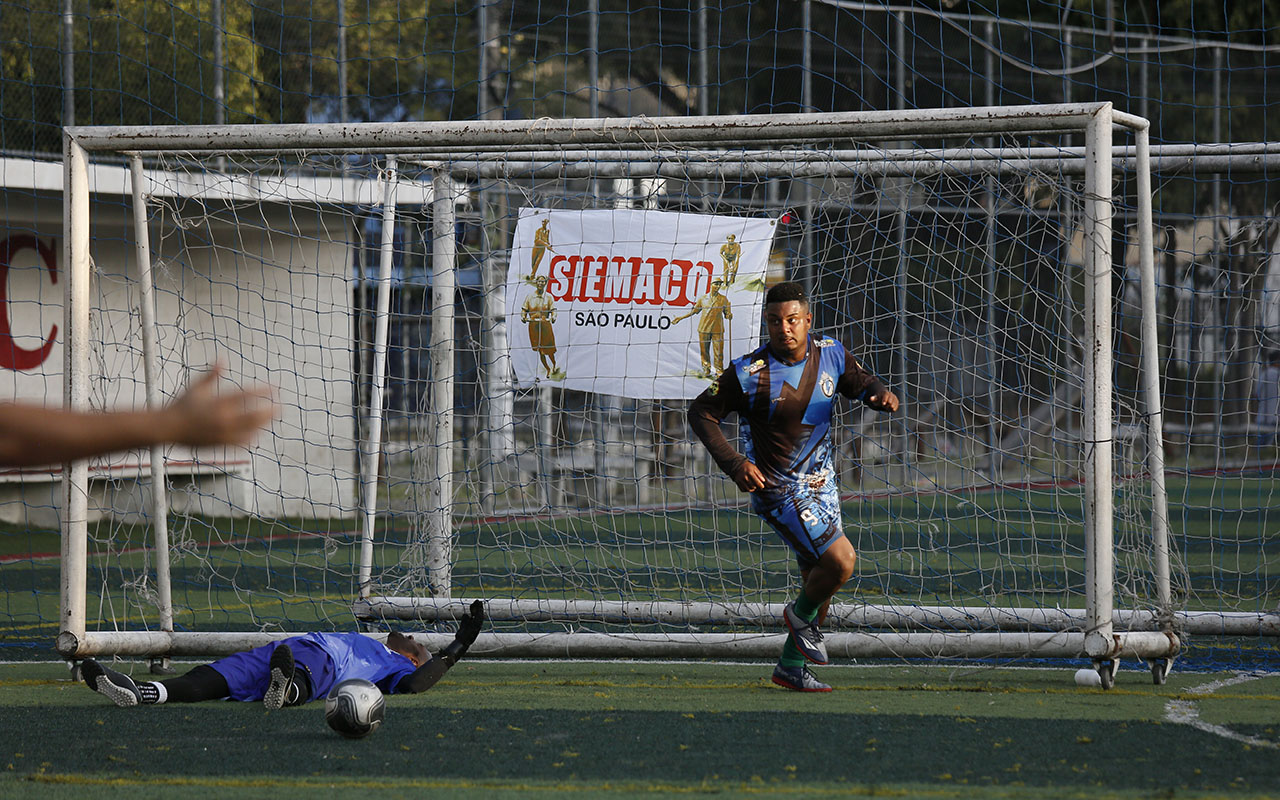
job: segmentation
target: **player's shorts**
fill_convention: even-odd
[[[752,509],[770,525],[795,553],[800,569],[807,569],[816,565],[823,552],[837,539],[843,535],[839,499],[833,474],[829,472],[824,476],[818,476],[814,479],[796,482],[779,489],[759,490],[751,494]]]
[[[299,638],[292,638],[228,656],[209,665],[220,673],[228,684],[230,699],[241,701],[261,701],[265,695],[270,681],[269,661],[272,653],[279,644],[286,643],[291,647],[297,669],[307,671],[312,688],[312,699],[323,698],[334,684],[334,663],[325,651],[315,643]]]

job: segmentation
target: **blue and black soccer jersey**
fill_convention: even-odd
[[[395,693],[402,679],[414,672],[415,668],[409,658],[388,648],[379,641],[359,633],[310,633],[260,647],[213,662],[210,666],[226,679],[232,700],[255,701],[263,699],[269,684],[269,659],[276,646],[282,642],[291,646],[298,667],[307,671],[311,683],[312,699],[324,698],[338,681],[361,678],[372,682],[385,693]]]
[[[829,431],[836,394],[859,401],[886,391],[884,384],[833,338],[809,336],[806,357],[793,365],[774,356],[767,343],[746,356],[735,359],[714,384],[692,401],[688,414],[691,427],[723,471],[732,476],[747,459],[754,463],[764,476],[765,487],[752,493],[751,505],[795,550],[802,566],[809,566],[842,531]],[[737,452],[721,431],[719,423],[733,413],[739,414],[743,453]]]

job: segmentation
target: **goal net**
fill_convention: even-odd
[[[1102,105],[740,117],[290,126],[70,129],[67,139],[67,394],[77,408],[164,402],[200,366],[220,360],[233,383],[274,385],[281,415],[247,451],[146,453],[72,467],[67,478],[61,650],[66,656],[216,654],[297,630],[404,627],[447,630],[473,597],[486,599],[492,624],[475,651],[515,655],[776,655],[785,635],[779,613],[799,585],[793,557],[690,435],[684,409],[721,367],[761,343],[760,308],[766,287],[789,278],[809,288],[816,332],[842,340],[901,397],[902,411],[884,416],[846,402],[833,429],[845,531],[859,554],[858,571],[831,609],[828,644],[835,657],[1063,657],[1172,659],[1186,611],[1173,606],[1159,442],[1146,122]],[[716,277],[731,312],[719,327],[695,319]],[[1113,172],[1113,135],[1130,143],[1128,169]]]

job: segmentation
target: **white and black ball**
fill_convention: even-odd
[[[332,729],[347,738],[362,738],[376,730],[383,721],[385,713],[385,701],[383,695],[376,685],[365,679],[349,679],[339,683],[332,688],[325,700],[325,720]]]

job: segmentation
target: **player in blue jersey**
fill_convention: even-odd
[[[832,689],[809,672],[806,662],[826,664],[827,656],[820,625],[832,597],[852,575],[857,554],[843,533],[830,434],[835,395],[859,401],[876,410],[894,412],[899,408],[899,398],[835,339],[811,336],[812,313],[802,285],[786,281],[771,288],[764,299],[769,342],[747,355],[734,360],[710,387],[695,399],[688,410],[689,424],[719,466],[741,490],[751,492],[751,506],[795,552],[803,583],[799,596],[783,612],[790,633],[771,681],[795,691],[824,692]],[[743,453],[739,453],[723,434],[719,423],[734,412],[739,415]]]
[[[87,685],[122,707],[169,702],[193,702],[217,699],[263,702],[266,708],[274,710],[324,698],[333,686],[347,679],[364,679],[374,683],[386,694],[422,692],[432,687],[475,641],[484,620],[483,602],[476,600],[462,617],[454,640],[435,656],[411,637],[395,632],[389,633],[386,644],[359,633],[313,633],[292,637],[230,656],[207,665],[198,666],[182,676],[159,681],[138,681],[87,658],[80,669]]]

